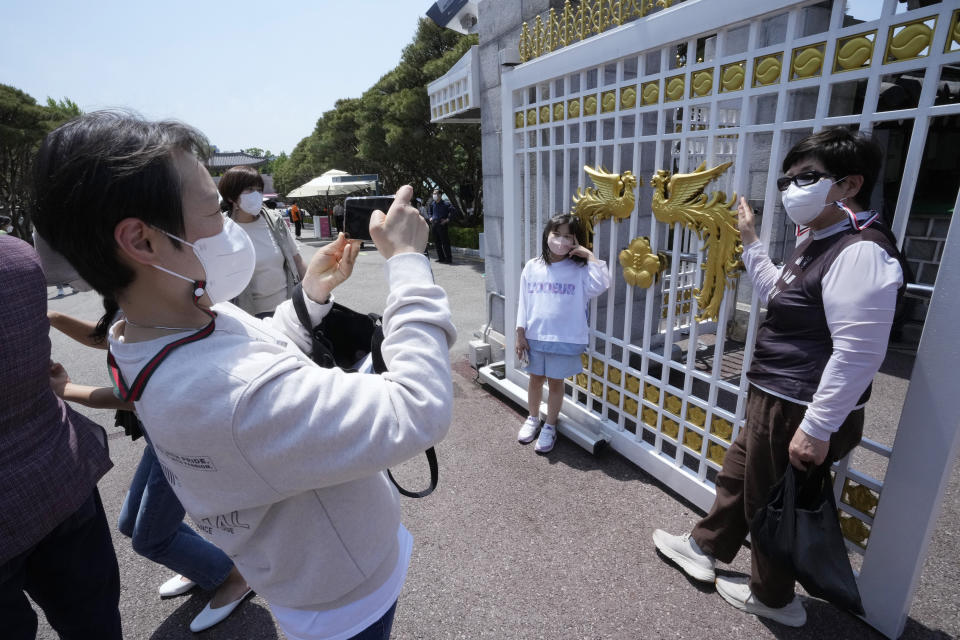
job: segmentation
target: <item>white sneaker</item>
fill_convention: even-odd
[[[540,428],[540,421],[538,417],[529,416],[523,424],[518,434],[518,442],[526,444],[535,439]]]
[[[194,582],[188,579],[184,579],[182,575],[176,575],[161,585],[158,589],[159,595],[163,598],[167,598],[177,596],[185,593],[189,591],[195,586]]]
[[[716,579],[715,568],[715,559],[708,555],[703,553],[688,533],[677,537],[657,528],[653,533],[653,540],[658,550],[681,568],[688,575],[697,581],[712,583]]]
[[[788,605],[778,608],[768,607],[754,597],[749,586],[749,578],[742,576],[722,576],[716,578],[716,587],[718,592],[728,603],[737,608],[752,614],[770,619],[785,625],[793,627],[802,627],[806,621],[806,614],[805,609],[799,597],[795,597]]]
[[[556,428],[554,425],[544,424],[540,432],[539,437],[535,446],[535,450],[537,453],[544,454],[550,452],[554,447],[556,440]]]

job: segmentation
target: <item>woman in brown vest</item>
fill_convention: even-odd
[[[742,197],[738,212],[745,267],[768,313],[757,334],[754,356],[747,374],[750,383],[744,426],[725,456],[723,467],[716,479],[717,496],[710,512],[687,535],[675,536],[658,529],[652,535],[657,548],[696,581],[715,582],[719,594],[736,608],[799,628],[807,621],[804,607],[794,593],[795,576],[751,546],[751,578],[715,576],[715,561],[731,562],[746,537],[753,515],[766,504],[769,491],[791,464],[800,470],[830,464],[848,454],[860,441],[870,385],[885,356],[896,303],[905,286],[907,270],[892,235],[868,202],[882,163],[880,148],[864,136],[833,128],[808,137],[791,149],[782,163],[783,176],[777,182],[785,211],[805,238],[782,267],[773,265],[755,231],[753,210]]]

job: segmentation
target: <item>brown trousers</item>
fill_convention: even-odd
[[[694,528],[691,535],[702,551],[725,563],[732,561],[746,537],[754,514],[766,505],[772,488],[785,472],[789,463],[788,446],[803,417],[807,407],[776,397],[751,385],[748,396],[744,427],[726,453],[722,468],[715,481],[717,494],[710,512]],[[767,606],[780,608],[790,603],[794,596],[795,577],[792,571],[784,570],[751,546],[751,572],[750,587],[755,597]],[[830,441],[829,451],[824,464],[829,465],[845,456],[860,442],[865,414],[862,408],[851,412]]]

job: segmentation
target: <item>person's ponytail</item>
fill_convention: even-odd
[[[113,322],[116,315],[120,308],[115,299],[111,296],[105,295],[102,300],[104,311],[103,315],[98,322],[91,336],[96,342],[101,343],[105,341],[110,327]]]

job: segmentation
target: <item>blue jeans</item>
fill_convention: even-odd
[[[232,560],[221,550],[203,538],[184,522],[185,510],[164,476],[162,468],[151,445],[147,443],[119,515],[118,528],[121,533],[130,538],[135,552],[188,578],[204,589],[214,589],[226,579],[233,566]]]
[[[397,604],[396,600],[391,607],[381,618],[359,633],[349,640],[389,640]]]

